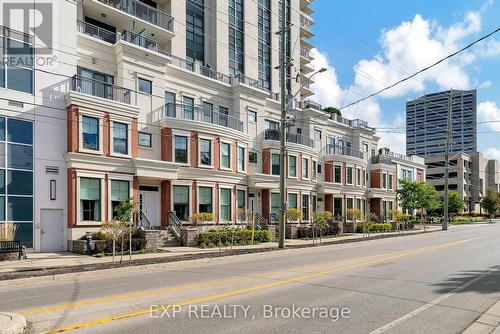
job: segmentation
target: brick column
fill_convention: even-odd
[[[136,158],[138,154],[138,122],[137,118],[133,118],[135,119],[132,119],[131,128],[131,154],[132,158]]]
[[[103,136],[101,146],[102,144],[103,150],[103,155],[106,156],[110,156],[111,151],[110,147],[113,143],[110,143],[110,127],[111,123],[110,121],[109,114],[105,113],[102,119],[103,124],[101,125],[103,126],[102,130]]]
[[[161,189],[161,226],[167,226],[169,225],[168,218],[168,212],[171,211],[171,185],[170,181],[166,180],[168,181],[162,181],[160,191]]]
[[[78,141],[79,139],[79,122],[78,107],[75,105],[71,105],[66,109],[68,110],[67,117],[67,148],[68,152],[77,152],[79,147]]]
[[[190,138],[190,144],[189,142],[190,148],[190,161],[191,167],[198,167],[198,156],[199,158],[198,151],[198,133],[194,132],[192,132]]]
[[[167,161],[171,162],[172,160],[172,130],[168,128],[162,128],[161,131],[161,160],[163,161]]]
[[[76,179],[76,170],[73,168],[69,168],[67,171],[67,182],[68,218],[68,228],[75,227],[77,222],[77,199],[76,188],[77,184]]]

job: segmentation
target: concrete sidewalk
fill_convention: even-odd
[[[0,274],[16,272],[27,272],[45,269],[51,269],[104,264],[112,262],[112,256],[100,257],[87,256],[66,252],[58,253],[34,253],[28,254],[28,259],[21,261],[16,261],[0,262]],[[165,258],[180,256],[185,255],[189,255],[219,253],[219,248],[203,249],[196,247],[183,247],[177,246],[161,248],[157,253],[136,254],[132,255],[132,260],[141,260]],[[362,234],[349,234],[344,236],[329,238],[323,238],[323,244],[331,244],[351,242],[358,242],[365,239]],[[276,242],[269,242],[256,245],[238,246],[233,246],[233,251],[244,250],[253,250],[255,251],[279,247]],[[313,246],[313,240],[287,239],[284,246],[293,247],[307,247],[307,245]],[[396,231],[391,233],[385,233],[371,234],[369,239],[396,236],[402,235]],[[442,229],[438,226],[428,226],[426,231],[431,232]],[[407,235],[419,234],[423,231],[417,230],[401,233]],[[123,254],[124,261],[128,262],[129,258],[128,254]],[[223,247],[223,251],[231,249],[229,247]],[[119,261],[120,257],[119,254],[115,260]]]
[[[470,326],[462,334],[500,334],[500,301],[493,305],[490,309],[484,313]]]

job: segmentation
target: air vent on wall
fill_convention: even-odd
[[[59,168],[55,166],[46,166],[46,174],[53,174],[58,175],[59,173]]]
[[[8,101],[9,106],[12,106],[22,108],[24,107],[24,104],[22,102],[11,100]]]

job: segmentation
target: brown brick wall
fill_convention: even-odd
[[[325,182],[333,182],[334,180],[333,172],[334,170],[333,163],[330,161],[328,161],[324,163]]]
[[[333,213],[333,195],[329,194],[326,194],[324,200],[325,211],[328,211]]]
[[[79,124],[78,111],[78,107],[74,105],[70,105],[67,109],[68,110],[67,117],[67,148],[68,152],[77,152],[78,148],[79,132],[78,134]]]
[[[77,207],[76,184],[76,171],[73,167],[67,170],[67,189],[68,211],[68,227],[70,228],[76,226],[77,218]]]
[[[269,218],[270,214],[270,191],[267,189],[263,189],[262,192],[262,216],[267,219]]]
[[[103,135],[102,142],[101,144],[103,148],[103,154],[106,156],[110,156],[110,121],[109,114],[105,113],[103,118],[102,120],[103,132],[102,130]]]
[[[132,158],[136,158],[138,154],[138,121],[135,117],[132,121],[131,126],[131,154]]]
[[[215,137],[214,140],[214,168],[215,170],[219,170],[220,168],[220,137]]]
[[[269,149],[264,149],[262,152],[262,173],[265,174],[270,174],[271,172],[270,168],[271,160],[271,155]]]
[[[160,190],[161,192],[161,225],[163,226],[167,226],[169,225],[168,218],[168,212],[171,211],[170,202],[171,204],[170,196],[171,198],[171,185],[170,181],[162,181]]]
[[[190,145],[190,161],[191,167],[198,167],[198,133],[196,132],[192,132],[190,138],[190,142],[187,144]]]
[[[162,161],[167,161],[171,162],[172,160],[172,130],[168,128],[162,128],[161,131],[161,157]]]
[[[381,170],[372,170],[370,174],[370,187],[373,188],[381,188]]]

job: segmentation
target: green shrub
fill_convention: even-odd
[[[252,231],[244,229],[225,229],[220,231],[220,240],[223,245],[230,245],[233,239],[235,245],[246,245],[251,243],[252,237]],[[210,230],[205,232],[200,233],[198,237],[198,243],[200,247],[205,248],[210,248],[214,247],[219,244],[219,232],[214,230]],[[267,230],[254,230],[254,243],[270,242],[272,239],[272,233]]]
[[[92,239],[95,240],[107,240],[106,235],[105,233],[101,231],[96,231],[98,232],[92,232]],[[86,235],[84,235],[79,239],[82,240],[86,240]]]
[[[392,224],[388,223],[362,223],[357,225],[356,232],[359,233],[369,232],[372,233],[379,233],[388,232],[392,231]]]
[[[317,227],[315,232],[313,232],[313,228],[310,226],[304,227],[306,226],[300,226],[297,230],[298,238],[313,238],[314,236],[319,237],[320,233],[320,231]],[[338,235],[340,231],[340,227],[336,224],[326,224],[326,225],[321,232],[322,236],[327,236]]]
[[[287,219],[289,221],[295,222],[302,218],[302,213],[299,209],[295,208],[289,208],[286,213]]]
[[[206,222],[210,222],[214,221],[214,214],[212,213],[195,213],[190,216],[190,220],[193,225],[195,225],[202,224]]]

